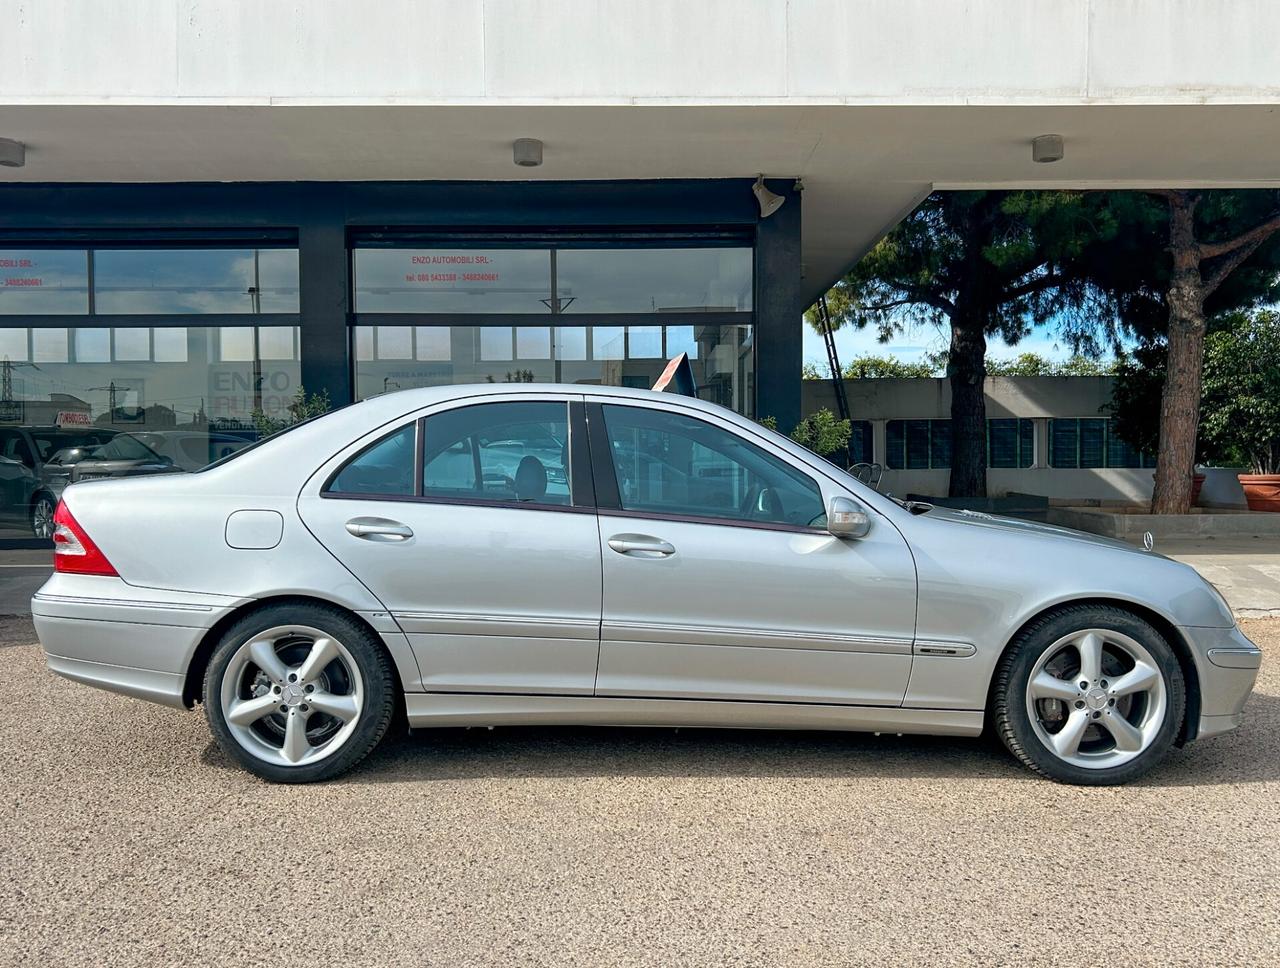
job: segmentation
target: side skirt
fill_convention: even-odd
[[[690,727],[836,730],[974,736],[981,734],[983,719],[982,711],[780,703],[597,697],[451,694],[445,693],[409,693],[405,695],[407,717],[412,727],[533,725],[685,726]]]

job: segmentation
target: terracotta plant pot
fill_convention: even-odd
[[[1238,479],[1242,486],[1250,511],[1261,511],[1280,512],[1280,474],[1264,475],[1240,474]]]

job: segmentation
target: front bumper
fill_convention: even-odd
[[[225,597],[131,586],[117,578],[54,574],[32,599],[32,614],[37,634],[45,651],[49,669],[67,678],[130,696],[178,707],[184,706],[184,689],[187,670],[196,650],[209,628],[244,600]]]
[[[1190,645],[1200,683],[1200,715],[1195,731],[1188,738],[1202,739],[1228,731],[1242,723],[1244,705],[1254,686],[1261,665],[1262,651],[1236,627],[1228,629],[1181,627],[1180,630]]]

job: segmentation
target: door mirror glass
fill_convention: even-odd
[[[869,533],[871,524],[869,513],[853,499],[845,496],[835,496],[829,500],[827,516],[827,530],[834,536],[851,539],[862,538]]]

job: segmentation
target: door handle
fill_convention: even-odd
[[[669,557],[676,553],[674,546],[663,540],[652,536],[639,534],[618,534],[609,538],[607,543],[612,550],[620,554],[642,557]]]
[[[376,541],[387,541],[396,542],[406,540],[414,535],[412,529],[402,523],[388,519],[376,517],[356,517],[345,523],[346,530],[355,537]]]

